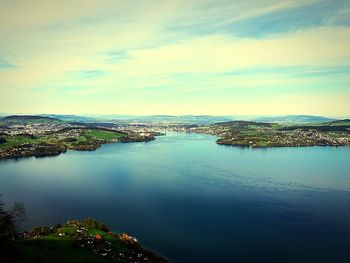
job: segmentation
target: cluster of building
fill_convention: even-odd
[[[106,233],[113,237],[118,239],[126,244],[130,248],[119,252],[115,249],[113,249],[113,244],[101,235],[97,233],[95,235],[91,234],[87,228],[83,227],[77,227],[75,234],[70,233],[75,237],[75,242],[79,247],[84,248],[91,250],[94,254],[98,254],[104,257],[108,257],[112,259],[118,260],[118,262],[131,262],[135,263],[148,262],[149,260],[148,256],[146,256],[139,244],[136,238],[129,235],[125,233],[117,234],[110,232]],[[63,232],[58,232],[58,236],[65,236],[68,234]]]
[[[81,227],[76,230],[75,236],[75,240],[78,245],[83,248],[87,248],[91,250],[96,254],[100,254],[102,256],[109,256],[110,253],[112,248],[112,243],[104,239],[101,235],[97,234],[95,236],[91,235],[87,229],[83,227]],[[60,235],[62,233],[57,233]]]
[[[1,125],[0,128],[0,133],[6,134],[11,136],[23,134],[38,135],[40,135],[58,131],[71,126],[71,125],[63,123],[57,123],[51,122],[53,123],[41,123],[15,124]]]
[[[337,135],[331,135],[331,133],[325,132],[321,132],[314,130],[295,130],[293,131],[280,131],[276,133],[276,137],[277,141],[287,145],[303,146],[304,145],[328,145],[335,146],[346,145],[350,144],[350,137],[343,133],[337,133]]]
[[[273,127],[265,126],[257,126],[253,128],[245,127],[238,127],[226,125],[214,125],[210,126],[206,126],[188,129],[188,131],[192,132],[209,134],[219,136],[217,143],[221,144],[258,147],[271,146],[292,146],[290,147],[299,146],[337,146],[350,145],[350,133],[339,131],[334,132],[328,131],[318,131],[316,128],[304,129],[280,130]]]

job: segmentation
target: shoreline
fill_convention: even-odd
[[[129,138],[127,137],[113,141],[98,142],[97,144],[88,144],[81,147],[76,147],[72,148],[66,147],[58,147],[63,145],[49,144],[28,144],[20,145],[17,147],[9,148],[9,150],[14,150],[21,149],[24,147],[47,147],[45,152],[35,152],[37,151],[27,152],[23,151],[17,155],[11,155],[4,158],[0,155],[0,162],[8,160],[18,160],[26,158],[33,158],[31,157],[40,158],[53,157],[58,156],[67,152],[68,151],[80,151],[85,152],[94,151],[98,149],[104,145],[110,144],[121,143],[130,143],[143,142],[145,143],[156,140],[155,136],[151,137],[143,138],[135,137],[137,138]],[[285,145],[281,144],[277,145],[264,145],[264,146],[247,143],[243,144],[237,143],[223,142],[219,141],[224,139],[219,136],[219,135],[202,132],[195,132],[191,131],[187,132],[181,132],[171,131],[177,133],[190,133],[208,135],[216,137],[215,144],[222,146],[227,146],[240,148],[255,149],[283,148],[323,147],[336,147],[334,148],[343,147],[350,147],[350,144],[342,143],[344,144],[326,144],[322,143],[306,144],[302,145],[298,144],[292,145]],[[157,134],[156,136],[164,136],[164,134],[159,135]],[[0,153],[3,149],[0,149]]]
[[[40,158],[45,157],[50,157],[57,156],[64,153],[68,150],[83,151],[94,151],[99,148],[104,144],[119,143],[149,142],[155,140],[155,136],[159,135],[155,132],[144,135],[140,135],[136,133],[123,134],[123,135],[117,138],[113,139],[93,139],[89,137],[84,141],[76,142],[76,138],[69,138],[65,139],[65,141],[57,141],[53,143],[40,142],[25,143],[8,147],[0,148],[0,160],[17,159],[32,157]],[[105,132],[119,133],[115,131],[110,130]]]
[[[41,153],[22,153],[18,155],[12,155],[4,157],[0,156],[0,162],[6,160],[17,160],[25,158],[29,158],[33,157],[38,158],[53,157],[58,156],[67,152],[68,151],[73,151],[90,152],[94,151],[98,149],[103,145],[109,144],[120,143],[133,143],[142,142],[146,143],[154,140],[156,139],[152,139],[152,140],[129,141],[122,142],[124,141],[108,142],[99,144],[97,147],[89,148],[82,149],[82,148],[77,149],[69,148],[65,148],[61,150],[63,151],[57,151]],[[12,148],[12,150],[16,150],[16,148]],[[27,145],[30,146],[34,146],[32,145]],[[1,154],[1,149],[0,152]]]

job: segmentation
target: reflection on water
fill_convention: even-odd
[[[116,144],[106,145],[94,152],[84,152],[70,151],[57,157],[36,159],[32,158],[0,162],[0,190],[6,203],[25,202],[28,212],[26,227],[43,224],[52,224],[74,218],[95,217],[110,224],[115,231],[125,231],[138,237],[144,245],[158,251],[174,262],[350,262],[350,147],[332,148],[328,147],[253,149],[217,146],[214,137],[204,135],[172,133],[148,143]]]

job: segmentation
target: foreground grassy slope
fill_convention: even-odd
[[[60,240],[54,239],[47,237],[49,238],[41,238],[37,240],[18,241],[18,248],[24,260],[29,263],[46,262],[108,262],[112,262],[109,258],[105,258],[99,255],[92,254],[82,248],[74,247],[74,241],[70,238],[63,238]]]
[[[30,232],[15,241],[14,245],[18,254],[23,262],[58,262],[136,262],[168,262],[152,252],[144,250],[136,240],[126,234],[118,234],[108,231],[107,227],[103,224],[98,223],[95,220],[89,219],[85,222],[71,221],[63,227],[39,227],[34,229]]]

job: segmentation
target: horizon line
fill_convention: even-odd
[[[303,116],[331,118],[350,118],[350,115],[327,115],[305,114],[281,114],[283,115],[275,114],[246,114],[248,115],[242,114],[226,114],[222,115],[210,114],[128,114],[124,113],[120,114],[116,113],[83,113],[79,114],[67,113],[16,113],[0,112],[0,115],[7,116],[11,116],[15,115],[22,116],[31,116],[50,115],[73,116],[109,116],[107,115],[126,116],[144,117],[149,116],[169,116],[173,117],[186,116],[205,117],[203,116],[214,117],[276,117],[299,116]]]

